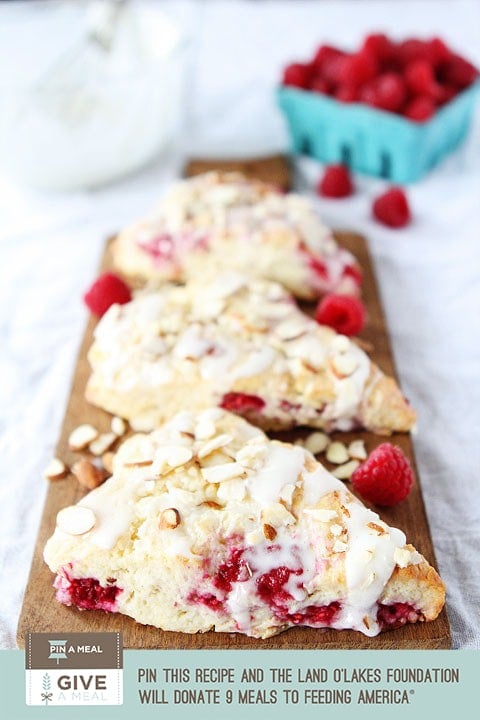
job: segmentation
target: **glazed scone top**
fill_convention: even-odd
[[[128,274],[179,279],[195,277],[197,273],[204,273],[207,263],[216,269],[227,268],[251,272],[255,275],[277,280],[301,297],[315,297],[320,293],[334,290],[349,293],[358,293],[358,264],[351,254],[338,246],[331,231],[323,223],[310,200],[295,193],[283,193],[271,185],[233,173],[211,172],[175,183],[152,213],[120,233],[114,253],[114,258],[120,269]],[[147,261],[151,266],[149,273]]]
[[[185,286],[166,286],[155,292],[140,292],[131,303],[110,308],[95,330],[95,341],[88,355],[94,371],[94,383],[106,389],[127,393],[140,384],[148,389],[165,387],[175,381],[181,390],[181,381],[202,383],[210,405],[219,404],[223,395],[229,392],[257,392],[265,402],[265,415],[278,413],[279,395],[287,405],[305,401],[297,410],[296,424],[310,424],[320,413],[324,426],[330,425],[346,430],[358,422],[361,404],[367,383],[373,384],[377,373],[367,355],[353,342],[329,328],[318,324],[299,310],[288,294],[277,284],[261,280],[252,280],[235,273],[225,273],[208,284],[190,283]]]
[[[158,539],[164,558],[185,558],[188,567],[205,567],[204,560],[228,551],[230,544],[242,546],[244,575],[234,582],[225,602],[238,630],[250,633],[250,608],[259,576],[283,566],[294,570],[283,587],[292,598],[294,613],[314,602],[327,603],[342,597],[342,608],[333,625],[338,628],[355,628],[368,635],[377,635],[376,605],[394,569],[422,563],[425,559],[406,543],[405,534],[381,521],[378,515],[365,507],[304,448],[269,440],[263,433],[236,416],[216,408],[197,413],[181,412],[159,430],[147,435],[135,435],[121,446],[115,457],[113,477],[73,506],[67,508],[45,550],[45,560],[57,573],[68,558],[74,565],[103,551],[119,553],[120,568],[122,557],[151,556]],[[189,598],[195,588],[185,587],[183,591]],[[90,512],[90,525],[81,525]]]

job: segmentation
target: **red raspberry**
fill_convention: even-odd
[[[363,303],[357,298],[351,296],[328,294],[319,303],[315,312],[315,318],[318,323],[324,325],[331,327],[341,334],[349,336],[357,335],[362,329],[365,323],[366,313]]]
[[[437,97],[437,101],[439,105],[443,105],[449,102],[457,95],[458,91],[454,86],[448,84],[444,84],[439,86],[438,96]]]
[[[397,187],[392,187],[374,200],[373,207],[373,214],[379,222],[393,228],[399,228],[408,225],[411,220],[411,214],[407,198],[403,190]]]
[[[283,84],[300,88],[305,89],[309,87],[312,75],[312,66],[304,63],[294,63],[289,65],[284,69],[283,78]]]
[[[423,41],[416,38],[409,38],[400,43],[398,47],[397,54],[398,58],[403,66],[405,66],[412,61],[421,60],[431,60],[431,51],[428,42]]]
[[[452,51],[450,49],[442,39],[435,37],[430,40],[428,44],[430,53],[430,57],[433,64],[437,66],[441,63],[449,60],[452,55]]]
[[[406,66],[405,73],[405,81],[408,88],[414,95],[427,95],[435,98],[438,93],[438,88],[432,64],[428,61],[424,60],[418,60],[410,63]]]
[[[440,67],[439,73],[443,81],[460,89],[464,89],[473,83],[479,74],[477,68],[459,55],[452,54],[450,60]]]
[[[395,112],[399,111],[406,98],[406,92],[405,83],[402,77],[399,73],[387,72],[380,75],[362,89],[362,100],[368,104],[387,111]]]
[[[416,122],[424,122],[434,115],[436,107],[435,103],[431,97],[426,95],[424,95],[415,97],[405,108],[403,114],[408,118]]]
[[[325,171],[316,188],[318,194],[325,197],[336,198],[340,198],[348,196],[352,194],[354,189],[348,168],[341,164],[339,165],[330,165],[325,167]]]
[[[95,281],[84,295],[84,302],[92,313],[100,317],[114,304],[124,304],[129,302],[132,298],[130,289],[126,283],[118,276],[110,272],[105,272]]]
[[[315,55],[313,61],[313,65],[318,69],[316,70],[323,69],[324,65],[329,63],[331,60],[336,59],[345,55],[345,53],[337,48],[327,45],[321,45],[318,49]]]
[[[414,475],[411,465],[400,448],[389,443],[383,443],[377,447],[359,467],[352,474],[351,481],[354,488],[364,499],[375,504],[385,506],[392,506],[405,499],[410,492],[414,482]]]
[[[316,92],[328,95],[330,92],[330,87],[326,80],[322,76],[317,75],[313,80],[311,84],[310,89]]]
[[[254,395],[250,395],[243,393],[231,392],[224,395],[220,404],[220,406],[226,410],[239,414],[251,412],[261,412],[265,405],[265,401],[259,397]]]
[[[378,69],[378,63],[374,55],[366,50],[345,57],[342,63],[339,75],[339,82],[343,84],[359,87],[371,80],[377,75]]]
[[[358,101],[359,97],[358,89],[354,86],[348,85],[340,85],[334,93],[334,97],[339,101],[348,103]]]
[[[385,34],[375,33],[366,36],[362,47],[362,51],[366,51],[373,55],[381,62],[391,59],[395,51],[394,43]]]

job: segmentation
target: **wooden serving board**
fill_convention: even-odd
[[[18,627],[17,641],[20,647],[24,647],[26,632],[94,632],[119,631],[123,633],[124,647],[140,649],[364,649],[449,648],[451,644],[450,630],[445,608],[435,622],[411,625],[370,638],[356,632],[325,629],[293,628],[267,640],[258,640],[241,635],[211,632],[193,635],[162,631],[150,626],[144,626],[123,615],[94,611],[81,611],[61,605],[54,600],[53,575],[42,560],[43,547],[54,530],[56,515],[61,508],[75,503],[85,494],[74,477],[70,476],[64,480],[50,483]],[[394,363],[371,260],[365,238],[351,233],[337,232],[337,238],[340,244],[353,252],[359,260],[364,272],[364,299],[368,312],[368,324],[361,336],[366,348],[371,348],[371,357],[386,373],[396,376]],[[103,431],[109,430],[111,415],[88,404],[83,395],[89,372],[87,356],[96,322],[92,316],[88,322],[76,365],[71,392],[57,448],[55,454],[70,466],[78,457],[68,449],[68,436],[75,427],[88,421]],[[420,481],[418,480],[407,500],[395,507],[381,512],[382,518],[388,523],[404,530],[408,540],[435,566],[435,558],[422,496]],[[345,443],[355,438],[364,439],[368,452],[386,439],[367,432],[334,434]],[[416,468],[410,435],[396,434],[389,440],[400,447]],[[112,267],[108,244],[101,265],[102,270]],[[302,430],[284,437],[291,440],[302,435]]]

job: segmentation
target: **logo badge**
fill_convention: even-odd
[[[119,705],[123,703],[123,649],[121,633],[58,633],[53,636],[47,633],[28,633],[26,641],[26,704],[47,706],[56,705]]]

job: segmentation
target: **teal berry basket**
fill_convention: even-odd
[[[287,86],[280,87],[277,92],[278,103],[286,118],[290,133],[292,153],[308,155],[326,163],[344,163],[355,171],[388,179],[394,183],[408,184],[419,180],[464,140],[470,127],[480,82],[477,81],[444,106],[428,121],[421,123],[359,103],[343,103],[322,94]]]

